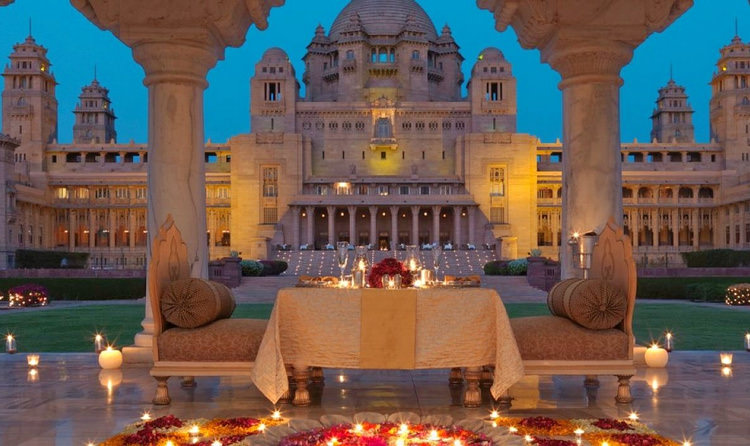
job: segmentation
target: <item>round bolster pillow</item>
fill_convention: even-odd
[[[548,307],[553,315],[564,317],[586,328],[599,330],[613,328],[623,321],[626,313],[627,305],[626,295],[623,291],[606,281],[599,279],[567,279],[555,285],[548,294]]]
[[[168,285],[160,299],[160,306],[162,314],[167,322],[181,328],[195,328],[206,325],[219,319],[225,319],[231,317],[236,305],[231,291],[224,284],[201,279],[190,278],[172,282]]]

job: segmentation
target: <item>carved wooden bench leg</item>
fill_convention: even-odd
[[[481,393],[479,387],[479,381],[481,377],[481,367],[468,367],[465,372],[465,376],[467,383],[467,388],[465,393],[464,402],[464,407],[479,407],[481,404]]]
[[[616,375],[618,379],[618,389],[617,394],[615,398],[616,402],[620,404],[624,404],[631,403],[633,400],[631,393],[630,386],[630,380],[633,375]]]
[[[449,385],[455,386],[456,385],[462,385],[464,380],[461,368],[452,368],[450,372],[449,383]]]
[[[585,379],[584,380],[584,387],[588,389],[597,388],[599,388],[600,384],[598,377],[599,376],[593,375],[586,375]]]
[[[484,366],[482,369],[480,384],[481,387],[486,389],[491,388],[494,380],[493,375],[493,370],[491,366]]]
[[[321,367],[312,367],[311,370],[311,382],[317,384],[324,383],[325,379],[324,375],[323,370]]]
[[[197,384],[194,377],[192,376],[183,376],[181,382],[181,387],[184,388],[192,388],[196,387]]]
[[[293,401],[294,406],[308,406],[311,402],[309,392],[307,389],[308,382],[310,374],[308,367],[296,367],[295,365],[293,374],[296,385],[297,384]]]
[[[498,408],[502,410],[507,410],[511,407],[512,401],[513,398],[510,395],[509,389],[506,389],[502,394],[497,400]]]
[[[158,376],[154,377],[157,382],[157,386],[155,395],[152,401],[153,405],[168,405],[171,403],[171,399],[169,395],[168,386],[168,376]]]
[[[290,365],[285,365],[286,373],[287,374],[288,388],[286,392],[280,397],[279,402],[282,403],[292,403],[292,395],[293,391],[296,386],[293,377],[293,369]]]

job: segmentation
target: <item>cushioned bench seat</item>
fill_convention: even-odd
[[[528,360],[629,360],[630,341],[628,334],[619,329],[591,330],[583,327],[568,319],[555,316],[537,316],[533,317],[514,318],[510,320],[522,359]]]
[[[204,326],[196,328],[169,328],[158,336],[159,361],[200,361],[223,362],[254,362],[266,329],[267,320],[239,319],[221,319]]]

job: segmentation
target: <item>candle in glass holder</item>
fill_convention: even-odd
[[[422,269],[420,272],[420,278],[422,282],[425,286],[432,282],[432,271],[428,269]]]
[[[100,354],[106,347],[106,339],[103,334],[97,333],[96,334],[94,338],[95,349],[95,353]]]
[[[353,287],[356,288],[364,288],[365,286],[365,271],[360,269],[356,269],[353,273]]]
[[[665,331],[665,345],[664,347],[667,352],[671,352],[673,349],[673,336],[671,332],[667,331],[666,333]]]
[[[733,354],[731,353],[720,353],[720,359],[721,365],[726,367],[730,367],[732,366],[733,358]]]
[[[28,366],[33,368],[38,366],[40,361],[40,358],[38,354],[30,354],[28,355],[27,356],[27,362]]]
[[[6,337],[5,347],[6,353],[10,354],[14,354],[17,350],[16,345],[16,341],[13,335],[9,333]]]
[[[750,352],[750,333],[746,333],[744,339],[744,343],[746,351]]]

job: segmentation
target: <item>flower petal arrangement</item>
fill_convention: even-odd
[[[386,275],[393,276],[397,274],[401,276],[401,283],[402,287],[407,287],[411,285],[412,277],[405,265],[401,262],[394,258],[386,258],[373,266],[368,276],[368,283],[371,288],[383,288],[382,277]]]

